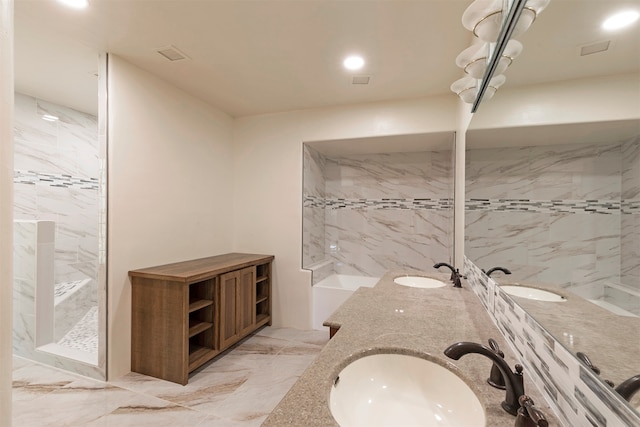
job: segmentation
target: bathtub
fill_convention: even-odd
[[[319,282],[312,287],[312,316],[313,328],[317,330],[324,330],[323,322],[345,301],[349,298],[354,291],[360,287],[373,287],[381,278],[374,277],[334,274]]]

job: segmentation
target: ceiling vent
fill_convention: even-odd
[[[155,49],[157,53],[158,53],[170,61],[177,61],[187,59],[189,59],[189,57],[174,46],[172,45],[166,47]]]
[[[607,40],[607,41],[598,42],[586,45],[580,47],[580,56],[585,56],[597,53],[606,51],[609,49],[611,41]]]
[[[361,75],[357,76],[352,76],[352,84],[355,85],[365,85],[369,84],[371,76]]]

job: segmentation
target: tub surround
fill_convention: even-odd
[[[487,345],[488,338],[494,338],[506,354],[505,359],[513,367],[516,362],[499,330],[495,327],[482,304],[464,280],[462,290],[450,286],[434,289],[422,289],[406,287],[392,283],[395,277],[407,275],[418,275],[442,280],[449,283],[449,274],[402,270],[387,272],[374,288],[360,288],[325,322],[326,326],[339,330],[308,369],[266,420],[264,426],[300,425],[313,426],[337,425],[330,412],[328,404],[330,391],[336,375],[349,363],[362,355],[389,352],[414,355],[419,354],[454,371],[475,391],[484,407],[488,426],[513,426],[516,418],[501,410],[500,403],[505,397],[505,392],[491,387],[486,383],[492,364],[490,360],[478,355],[468,355],[457,361],[447,358],[443,352],[451,344],[461,341],[473,341]],[[551,425],[559,425],[552,412],[531,381],[525,369],[524,376],[526,393],[530,395],[547,417]]]
[[[327,260],[333,261],[333,271],[338,274],[358,275],[381,277],[386,271],[398,269],[427,269],[444,254],[449,254],[453,246],[451,241],[453,222],[452,196],[453,192],[453,173],[450,150],[401,153],[376,153],[327,156],[305,143],[304,149],[303,212],[303,266],[310,269]],[[321,280],[314,272],[314,284]]]

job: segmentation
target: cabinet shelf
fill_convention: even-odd
[[[270,320],[270,316],[266,314],[257,314],[256,317],[256,327],[259,327],[265,324]]]
[[[213,323],[207,322],[203,322],[192,319],[190,319],[189,322],[189,338],[190,338],[213,327]]]
[[[256,283],[259,283],[267,280],[268,278],[268,276],[261,276],[256,278]]]
[[[213,305],[213,301],[212,300],[200,299],[202,300],[197,300],[190,303],[189,306],[189,313],[191,313],[200,309]]]
[[[191,346],[189,354],[189,360],[188,371],[190,372],[200,366],[207,361],[213,358],[218,352],[215,350],[205,347],[195,346]]]
[[[268,296],[257,296],[256,303],[257,304],[258,304],[267,300],[268,298]]]

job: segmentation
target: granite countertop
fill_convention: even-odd
[[[451,344],[461,341],[472,341],[487,345],[488,338],[494,338],[505,353],[505,360],[513,367],[517,361],[507,344],[474,293],[463,279],[463,289],[454,288],[450,285],[441,288],[425,289],[406,287],[392,283],[395,277],[407,275],[418,275],[442,280],[449,283],[449,274],[412,271],[391,271],[384,275],[374,288],[359,288],[324,324],[339,330],[265,421],[262,426],[338,426],[330,412],[328,404],[332,384],[339,372],[354,359],[366,354],[390,352],[419,355],[449,368],[465,381],[475,392],[484,407],[487,426],[512,427],[516,418],[504,412],[500,406],[505,397],[505,392],[491,387],[486,382],[493,364],[488,358],[475,354],[467,354],[457,361],[447,358],[442,351]],[[536,402],[536,406],[545,413],[550,425],[560,425],[525,371],[525,391]]]

